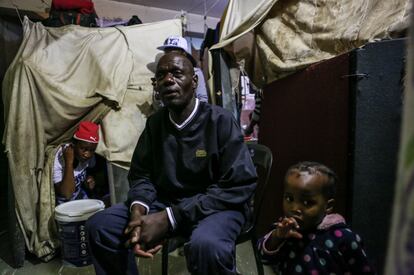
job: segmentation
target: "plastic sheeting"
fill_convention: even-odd
[[[409,10],[409,0],[345,0],[339,1],[323,0],[315,1],[311,0],[299,1],[295,0],[277,1],[271,0],[257,1],[243,1],[231,0],[224,21],[220,42],[211,49],[222,47],[233,55],[236,61],[244,60],[248,74],[255,84],[262,86],[296,71],[308,65],[340,54],[378,39],[386,39],[406,29]],[[253,33],[248,39],[240,34]],[[240,15],[245,16],[245,20],[235,20]],[[253,7],[253,2],[259,6]]]
[[[47,28],[39,23],[32,23],[26,17],[23,24],[24,34],[21,46],[3,81],[3,100],[5,108],[5,129],[3,139],[6,148],[13,188],[16,200],[16,211],[29,251],[45,259],[52,255],[57,245],[54,229],[53,211],[54,207],[54,192],[51,177],[50,163],[56,146],[70,139],[78,122],[82,120],[101,121],[101,139],[97,151],[107,159],[122,167],[128,167],[135,145],[144,126],[147,115],[151,113],[152,95],[152,87],[150,78],[154,73],[156,61],[162,54],[156,47],[162,44],[167,35],[181,35],[181,20],[170,20],[157,23],[111,28],[87,28],[71,25],[58,28]]]

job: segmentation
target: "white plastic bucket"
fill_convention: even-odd
[[[102,210],[106,207],[102,201],[93,199],[81,199],[60,204],[55,209],[55,217],[58,227],[59,238],[61,242],[62,259],[64,264],[76,266],[85,266],[91,264],[91,256],[89,251],[88,238],[85,228],[85,223],[88,218],[97,212]]]

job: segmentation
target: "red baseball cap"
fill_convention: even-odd
[[[77,130],[74,135],[75,139],[84,141],[92,143],[98,143],[99,141],[99,125],[89,121],[81,121],[79,125]]]

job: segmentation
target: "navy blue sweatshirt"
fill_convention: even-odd
[[[246,203],[253,194],[256,187],[256,171],[247,148],[243,141],[240,129],[230,113],[220,107],[201,102],[198,109],[191,121],[180,130],[170,121],[168,109],[164,108],[148,118],[145,129],[139,139],[132,158],[130,170],[128,177],[131,189],[128,194],[128,201],[129,205],[134,201],[140,201],[150,206],[155,199],[171,207],[178,227],[195,225],[200,219],[217,212],[230,209],[244,211]]]

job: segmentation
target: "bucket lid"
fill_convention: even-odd
[[[94,199],[82,199],[78,200],[71,201],[58,205],[55,209],[55,216],[56,220],[61,221],[73,221],[86,220],[90,216],[99,211],[104,209],[106,207],[102,201]]]

